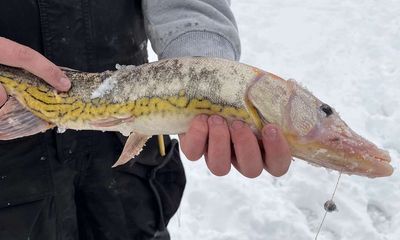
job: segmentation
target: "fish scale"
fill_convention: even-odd
[[[236,119],[248,123],[258,137],[263,124],[274,123],[281,128],[288,142],[293,155],[311,163],[347,173],[375,177],[390,175],[393,171],[388,154],[354,132],[342,121],[336,111],[294,81],[286,80],[257,68],[233,61],[213,58],[195,57],[163,60],[139,66],[121,66],[118,70],[99,73],[88,73],[73,71],[65,71],[72,83],[70,91],[60,94],[38,78],[23,70],[0,66],[0,82],[11,97],[17,99],[8,102],[0,114],[0,120],[6,116],[11,116],[13,109],[24,109],[36,116],[28,121],[20,120],[23,124],[18,126],[0,121],[0,138],[20,137],[36,133],[28,130],[24,135],[22,129],[32,123],[32,119],[36,119],[38,125],[43,127],[42,131],[55,126],[71,129],[83,130],[117,131],[129,136],[128,143],[136,146],[126,146],[117,164],[124,163],[136,155],[142,147],[136,144],[144,144],[150,135],[185,133],[192,119],[199,114],[217,114],[223,116],[230,123]],[[14,113],[13,118],[19,118]]]

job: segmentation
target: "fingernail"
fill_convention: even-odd
[[[275,140],[277,138],[278,132],[276,128],[272,127],[268,127],[263,130],[263,135],[266,139],[271,140]]]
[[[71,83],[69,79],[66,77],[62,77],[60,80],[60,82],[63,88],[67,89],[67,90],[71,87]]]
[[[243,127],[243,125],[244,125],[242,121],[234,121],[231,126],[233,129],[237,130]]]
[[[219,125],[223,124],[224,120],[223,122],[223,118],[217,115],[213,115],[212,117],[211,115],[211,122],[217,125]]]

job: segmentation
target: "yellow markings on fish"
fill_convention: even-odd
[[[149,101],[149,98],[145,97],[143,98],[141,98],[135,101],[135,106],[133,110],[133,113],[136,117],[149,114],[150,111],[147,105],[148,105]]]
[[[72,97],[65,93],[58,93],[54,90],[46,86],[32,86],[25,83],[19,83],[9,78],[0,76],[0,83],[2,83],[10,94],[15,96],[19,101],[36,115],[45,120],[58,124],[64,124],[70,122],[83,122],[92,121],[98,119],[106,119],[110,117],[128,116],[139,117],[157,113],[164,114],[183,114],[187,113],[196,114],[218,114],[230,118],[238,118],[247,121],[252,121],[246,109],[216,104],[207,99],[195,98],[189,98],[182,89],[177,95],[160,97],[143,97],[132,101],[120,103],[112,103],[102,99],[91,99],[88,103],[76,97]]]
[[[18,83],[19,82],[14,81],[11,79],[4,76],[1,76],[0,74],[0,84],[1,82],[3,86],[7,88],[5,89],[9,88],[13,88],[17,87]]]
[[[180,90],[178,94],[178,96],[172,96],[168,97],[168,100],[169,102],[177,107],[182,108],[187,106],[189,102],[189,100],[187,96],[186,97],[185,92],[184,90]]]
[[[171,114],[188,113],[198,114],[202,113],[209,114],[218,114],[224,116],[224,117],[237,118],[247,121],[250,121],[250,117],[246,109],[241,108],[237,108],[230,106],[225,106],[217,104],[212,103],[210,100],[201,98],[194,98],[190,99],[182,89],[177,96],[141,98],[135,101],[135,106],[133,111],[135,117],[140,117],[144,115],[148,115],[154,113],[159,113],[163,114],[167,113]]]

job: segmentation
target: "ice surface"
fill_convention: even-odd
[[[345,0],[341,1],[325,0],[316,1],[308,0],[301,1],[295,0],[276,1],[264,0],[236,0],[231,2],[237,19],[242,41],[242,62],[251,64],[286,78],[294,77],[323,101],[336,109],[344,120],[358,133],[388,150],[392,156],[395,173],[389,178],[375,179],[343,175],[334,199],[339,211],[329,213],[318,239],[323,240],[400,240],[400,179],[399,168],[400,146],[400,96],[400,2],[396,0],[380,2],[373,0]],[[265,173],[260,177],[252,180],[244,178],[234,170],[226,177],[216,177],[210,174],[203,162],[184,161],[187,174],[187,186],[179,213],[168,225],[173,240],[278,240],[286,239],[307,240],[314,239],[315,234],[324,213],[324,202],[330,198],[339,173],[314,167],[301,161],[293,162],[288,174],[280,178],[275,178]]]

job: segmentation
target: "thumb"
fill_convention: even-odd
[[[0,83],[0,107],[2,107],[5,103],[7,100],[7,94],[3,86]]]

